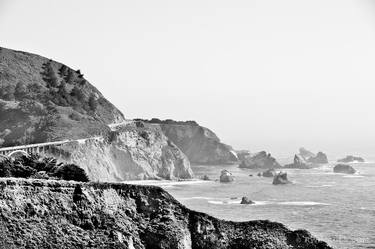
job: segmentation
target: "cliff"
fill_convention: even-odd
[[[79,70],[74,70],[63,64],[37,55],[8,49],[0,48],[0,147],[70,139],[81,139],[93,137],[98,137],[102,139],[64,146],[62,159],[74,162],[85,168],[91,180],[119,181],[128,179],[171,178],[191,178],[192,174],[189,161],[180,149],[164,135],[161,129],[143,125],[127,124],[123,114],[113,105],[93,86],[87,81]]]
[[[281,224],[267,221],[231,222],[217,219],[205,214],[189,210],[178,202],[170,195],[159,187],[118,184],[104,184],[91,183],[79,184],[74,182],[13,179],[0,179],[0,248],[119,248],[142,249],[175,248],[179,249],[202,248],[280,248],[321,249],[330,248],[327,244],[312,237],[308,232],[303,230],[291,231]]]
[[[236,154],[230,146],[222,143],[215,133],[209,129],[201,126],[193,121],[180,122],[171,120],[167,120],[163,121],[154,119],[148,121],[142,120],[148,123],[152,124],[156,126],[160,126],[165,135],[183,151],[189,159],[191,163],[198,164],[226,164],[236,162],[238,159]]]
[[[190,167],[190,163],[187,157],[181,152],[179,148],[168,139],[163,133],[159,127],[141,123],[130,123],[124,126],[120,126],[112,132],[110,137],[106,140],[88,140],[81,144],[77,143],[63,147],[62,155],[67,154],[67,158],[61,158],[65,161],[79,165],[85,170],[91,180],[110,181],[119,181],[133,179],[137,179],[141,180],[148,179],[157,179],[161,178],[168,179],[185,179],[193,177],[193,173]]]

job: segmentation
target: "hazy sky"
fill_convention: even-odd
[[[160,1],[152,0],[102,1],[0,0],[0,46],[36,53],[64,63],[83,72],[88,80],[94,85],[129,118],[142,117],[172,118],[178,120],[195,120],[215,131],[223,141],[237,148],[244,148],[256,151],[264,149],[279,156],[293,153],[301,146],[334,154],[341,153],[375,154],[375,0],[316,0],[312,1],[290,0],[211,0]]]

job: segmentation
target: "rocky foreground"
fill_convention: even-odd
[[[297,248],[331,248],[324,242],[318,241],[307,232],[302,230],[292,231],[281,224],[267,221],[231,222],[217,219],[205,214],[189,210],[174,199],[170,194],[158,187],[120,184],[92,183],[82,183],[61,181],[2,178],[0,182],[0,248],[156,248]]]

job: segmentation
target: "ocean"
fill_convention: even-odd
[[[292,229],[306,229],[319,239],[325,241],[334,248],[341,249],[366,248],[375,248],[375,163],[358,163],[350,164],[359,172],[354,175],[349,175],[333,173],[334,162],[314,169],[303,170],[295,169],[285,169],[292,184],[284,185],[272,185],[272,178],[257,177],[257,173],[261,170],[240,169],[237,165],[226,165],[206,166],[200,165],[192,166],[197,178],[207,174],[213,181],[164,182],[154,183],[161,186],[187,207],[191,209],[207,213],[213,216],[228,220],[243,221],[259,219],[265,219],[282,223]],[[235,177],[235,181],[231,183],[221,183],[217,180],[222,169],[228,169]],[[243,195],[256,202],[253,206],[240,204]]]

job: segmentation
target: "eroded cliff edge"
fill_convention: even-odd
[[[291,231],[281,224],[267,221],[231,222],[217,219],[205,214],[189,210],[178,202],[169,194],[159,187],[128,185],[123,184],[89,183],[84,184],[75,182],[2,178],[0,182],[0,248],[9,248],[132,248],[139,249],[154,248],[176,248],[180,249],[197,248],[302,248],[307,249],[330,248],[327,244],[314,238],[306,231],[301,230]]]
[[[198,124],[194,121],[176,121],[168,119],[166,120],[160,120],[155,118],[150,120],[137,119],[143,122],[156,126],[160,126],[164,134],[175,144],[182,150],[189,159],[191,163],[212,165],[217,164],[229,164],[239,161],[236,153],[230,145],[222,143],[218,136],[211,130]]]

